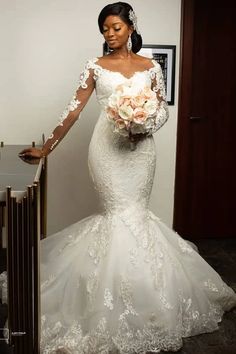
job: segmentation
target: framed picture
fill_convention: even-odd
[[[176,45],[157,45],[147,44],[142,46],[142,47],[138,54],[148,57],[152,58],[158,62],[161,66],[163,73],[166,89],[167,101],[169,105],[174,105],[175,82],[175,65],[176,49]]]

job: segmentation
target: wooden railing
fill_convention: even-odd
[[[10,187],[6,187],[6,197],[5,204],[1,201],[0,216],[1,227],[6,223],[7,257],[8,297],[8,330],[4,332],[8,334],[8,344],[13,350],[14,354],[39,354],[40,330],[40,276],[39,261],[40,241],[46,234],[46,161],[40,160],[41,167],[38,170],[38,174],[32,184],[28,186],[21,197]]]

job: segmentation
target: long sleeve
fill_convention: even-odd
[[[83,71],[81,72],[78,87],[76,91],[66,109],[65,109],[60,117],[59,123],[56,127],[43,146],[42,151],[43,156],[47,156],[56,146],[61,141],[78,118],[82,110],[86,104],[94,89],[95,85],[94,74],[89,61],[88,61]]]
[[[165,86],[162,70],[160,64],[153,60],[154,67],[151,71],[152,85],[152,89],[156,94],[158,102],[158,106],[156,114],[155,125],[152,129],[150,133],[151,134],[155,133],[158,130],[165,124],[169,117],[169,112],[167,103],[166,99]]]

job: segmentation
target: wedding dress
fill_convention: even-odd
[[[169,228],[147,208],[154,178],[156,158],[154,141],[151,135],[137,142],[135,149],[131,149],[127,138],[114,133],[106,116],[105,109],[108,99],[118,85],[131,82],[142,89],[146,86],[151,87],[157,94],[160,103],[156,131],[164,124],[168,117],[167,107],[164,98],[164,84],[159,64],[153,61],[153,67],[148,70],[136,72],[129,78],[118,72],[107,70],[97,64],[97,58],[88,61],[80,79],[78,91],[62,116],[60,127],[66,127],[68,114],[76,110],[82,110],[94,87],[101,107],[101,112],[93,133],[89,148],[89,170],[101,203],[101,213],[90,216],[43,240],[41,246],[41,310],[42,316],[41,353],[105,354],[112,353],[138,353],[166,351],[177,351],[182,345],[182,338],[216,330],[224,312],[236,305],[236,294],[206,262],[198,253],[194,247]],[[51,150],[59,142],[57,131],[51,137]]]

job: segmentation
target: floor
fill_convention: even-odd
[[[236,354],[236,308],[230,312],[225,314],[222,322],[218,331],[208,334],[204,334],[189,338],[184,340],[184,345],[178,354]],[[225,282],[229,285],[236,291],[236,238],[234,239],[225,239],[221,240],[217,239],[201,239],[193,241],[198,247],[200,253],[211,266],[221,275]],[[2,327],[6,317],[7,309],[5,305],[0,304],[0,328]],[[0,353],[5,354],[12,353],[4,342],[0,341]],[[5,255],[0,252],[0,274],[5,268]],[[171,352],[164,352],[167,354]]]

